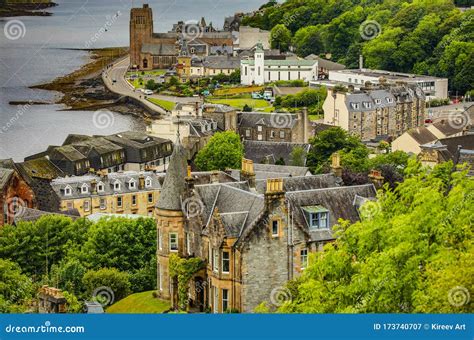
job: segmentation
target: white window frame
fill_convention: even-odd
[[[257,129],[258,132],[262,132],[263,130],[262,126],[260,124],[259,126],[258,124]]]
[[[222,312],[225,313],[229,306],[229,290],[227,289],[222,289],[221,294],[221,298]],[[228,305],[227,306],[227,308],[224,308],[224,304]],[[224,299],[224,292],[226,293],[225,296],[226,295]]]
[[[285,131],[281,130],[279,131],[279,135],[281,139],[285,138]]]
[[[103,182],[99,182],[97,185],[97,192],[100,193],[104,192],[105,190],[105,186]]]
[[[169,251],[172,252],[178,252],[179,248],[179,242],[178,233],[169,233]],[[176,248],[177,249],[172,249],[172,245],[175,244]],[[173,243],[172,240],[172,236],[175,236],[175,240]]]
[[[85,183],[83,183],[81,187],[81,194],[87,194],[89,192],[89,188],[87,184]]]
[[[117,206],[118,208],[122,208],[123,206],[123,196],[117,196],[117,200],[116,203],[117,201]],[[119,201],[120,199],[120,203],[119,205]]]
[[[325,211],[321,211],[323,212],[311,213],[310,216],[310,228],[313,229],[329,229],[329,212]],[[326,221],[325,226],[321,227],[321,221],[324,220]],[[321,219],[321,217],[324,213],[325,217],[324,219]],[[317,221],[317,224],[314,222]]]
[[[137,195],[132,195],[131,199],[132,201],[132,206],[137,206]]]
[[[220,272],[219,271],[219,253],[217,249],[213,248],[212,249],[212,257],[213,271],[216,273]]]
[[[222,273],[228,274],[230,271],[230,252],[225,250],[223,250],[221,256],[221,263]],[[225,266],[224,267],[224,262],[227,262],[228,264],[228,270],[226,271],[224,270]],[[224,258],[224,253],[228,254],[227,255],[227,259]]]
[[[136,182],[133,178],[128,182],[129,186],[130,191],[131,190],[135,190],[137,187]]]
[[[213,287],[214,291],[213,302],[213,313],[217,313],[219,312],[218,310],[219,292],[218,288],[214,286]]]
[[[186,233],[186,244],[187,254],[190,255],[191,255],[191,235],[190,233]]]
[[[100,206],[101,211],[102,210],[106,210],[107,206],[107,202],[106,198],[100,198],[99,202]]]
[[[120,181],[116,180],[116,182],[115,180],[113,184],[114,190],[115,191],[120,191],[121,189],[121,185]]]
[[[159,277],[158,282],[159,280],[159,290],[162,291],[163,291],[163,287],[162,270],[162,266],[163,265],[159,264],[158,273]]]
[[[271,228],[272,237],[278,237],[280,233],[280,225],[279,220],[272,220]],[[274,233],[274,225],[276,222],[277,231],[278,232]]]
[[[147,188],[151,188],[152,186],[152,181],[151,177],[147,177],[145,180],[145,187]]]
[[[308,249],[306,248],[304,248],[300,250],[300,264],[302,265],[299,267],[303,270],[307,268],[308,264]]]
[[[161,250],[163,249],[163,242],[162,233],[161,229],[158,229],[158,249]]]
[[[83,208],[85,212],[89,212],[90,210],[90,202],[89,200],[85,200],[84,203],[84,204]]]
[[[72,196],[72,187],[68,185],[67,185],[64,190],[64,195],[67,196]]]

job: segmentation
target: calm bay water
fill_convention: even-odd
[[[132,3],[136,7],[148,2],[154,13],[154,28],[156,32],[167,31],[179,20],[198,20],[203,16],[216,27],[222,27],[224,18],[236,12],[246,12],[258,8],[266,0],[151,0],[147,1],[115,0],[55,0],[59,5],[49,10],[54,15],[47,17],[24,17],[0,18],[0,158],[12,158],[17,161],[22,161],[24,157],[45,150],[48,145],[60,145],[69,133],[95,134],[108,134],[130,129],[144,129],[143,123],[130,116],[116,114],[112,125],[102,130],[93,125],[93,112],[85,111],[61,111],[63,107],[56,105],[11,106],[8,102],[25,100],[44,101],[52,100],[58,94],[53,92],[28,89],[28,86],[47,82],[59,76],[67,74],[89,61],[86,52],[72,49],[111,47],[116,46],[128,46],[129,13]]]

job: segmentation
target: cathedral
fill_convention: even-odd
[[[219,51],[233,46],[233,42],[232,33],[228,31],[218,31],[212,27],[212,24],[207,25],[204,19],[194,22],[178,22],[168,33],[154,33],[153,26],[153,14],[151,9],[148,4],[144,4],[142,8],[132,8],[130,18],[130,67],[134,69],[144,70],[161,69],[167,69],[173,66],[177,63],[177,58],[182,50],[183,43],[185,43],[189,49],[191,54],[199,57],[203,57],[215,54]]]

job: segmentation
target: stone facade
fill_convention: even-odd
[[[298,275],[307,267],[308,253],[322,250],[322,245],[335,239],[331,229],[340,217],[355,222],[358,218],[358,202],[375,198],[375,189],[372,184],[341,188],[334,175],[325,175],[269,179],[261,183],[255,179],[255,173],[252,160],[243,160],[240,181],[222,183],[215,178],[206,184],[197,184],[198,178],[190,169],[186,170],[186,153],[179,143],[174,150],[156,211],[158,242],[157,264],[158,268],[158,291],[161,298],[170,299],[174,307],[178,307],[177,280],[169,276],[169,256],[172,252],[184,258],[197,257],[204,261],[206,267],[196,272],[188,287],[188,307],[218,313],[229,311],[252,312],[260,303],[265,302],[273,309],[280,301],[281,290],[286,295],[284,284]]]

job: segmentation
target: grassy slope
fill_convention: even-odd
[[[225,104],[241,109],[243,108],[245,104],[249,105],[251,107],[255,110],[268,112],[272,112],[273,108],[268,102],[262,99],[241,98],[239,99],[214,99],[210,98],[212,99],[208,99],[209,102],[219,104]]]
[[[166,110],[170,111],[173,110],[176,104],[175,103],[170,101],[153,98],[148,98],[147,100],[161,107]]]
[[[169,302],[158,299],[152,296],[153,291],[144,292],[133,294],[117,302],[108,308],[107,307],[106,313],[162,313],[170,308]]]

